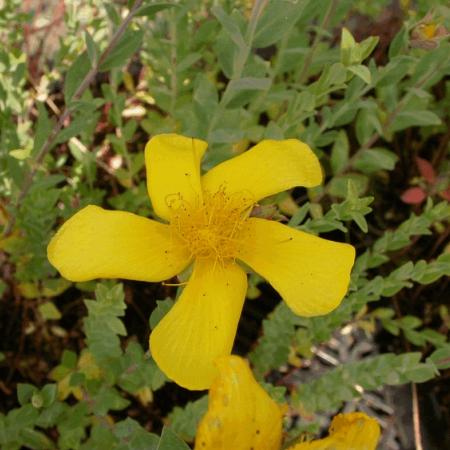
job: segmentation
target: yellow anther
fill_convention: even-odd
[[[236,257],[240,243],[239,234],[249,215],[249,210],[248,201],[242,199],[242,195],[229,195],[223,187],[214,193],[204,192],[202,200],[198,200],[195,205],[189,204],[179,196],[172,197],[169,205],[172,210],[171,226],[173,233],[179,242],[186,247],[193,257],[214,259],[216,263],[223,264],[228,260]]]

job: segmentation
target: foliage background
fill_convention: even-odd
[[[0,348],[0,447],[6,449],[183,448],[194,439],[196,423],[208,404],[204,394],[189,393],[168,382],[150,357],[147,346],[149,332],[174,303],[177,288],[133,282],[70,283],[59,277],[46,258],[46,246],[54,230],[78,209],[91,203],[153,217],[145,186],[143,148],[150,135],[171,131],[206,139],[210,146],[204,170],[242,151],[263,138],[300,138],[317,152],[327,177],[323,187],[297,190],[269,199],[260,212],[289,222],[290,226],[356,245],[358,256],[349,293],[341,306],[329,316],[311,319],[296,318],[255,274],[250,275],[249,298],[241,320],[234,351],[249,358],[258,377],[276,399],[290,403],[286,424],[287,440],[320,431],[335,412],[362,409],[378,417],[385,431],[380,449],[415,449],[420,429],[425,449],[446,448],[450,394],[445,382],[450,366],[448,279],[450,272],[449,237],[450,46],[444,31],[450,26],[450,10],[444,1],[257,0],[245,1],[101,2],[97,0],[35,1],[1,0],[0,9],[0,222],[4,231],[0,243]],[[440,40],[424,28],[423,18],[444,33]],[[134,15],[128,24],[125,18],[130,9]],[[124,30],[116,42],[112,36]]]

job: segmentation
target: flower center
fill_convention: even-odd
[[[186,201],[178,194],[167,200],[172,212],[170,224],[173,233],[189,251],[192,257],[211,258],[222,264],[236,257],[240,244],[239,235],[249,215],[251,208],[247,199],[240,195],[228,195],[225,189],[221,188],[213,194],[204,191],[202,200],[197,200],[194,205]]]

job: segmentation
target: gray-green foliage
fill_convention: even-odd
[[[385,385],[396,385],[411,382],[420,383],[432,379],[438,372],[431,360],[424,363],[420,362],[422,356],[420,352],[416,353],[405,353],[401,355],[395,355],[389,353],[369,358],[362,361],[347,363],[327,372],[310,383],[300,384],[293,396],[295,403],[310,412],[336,410],[346,401],[359,397],[363,390],[374,390]]]
[[[45,56],[52,62],[52,71],[44,62],[40,79],[34,81],[22,46],[24,25],[29,19],[18,0],[9,0],[0,11],[0,95],[0,226],[14,216],[17,220],[11,237],[0,240],[1,258],[14,268],[10,280],[0,281],[0,297],[14,285],[14,294],[40,312],[34,320],[47,335],[61,315],[57,296],[71,285],[60,278],[47,261],[46,246],[55,228],[85,204],[97,204],[154,217],[145,186],[143,149],[148,135],[171,131],[206,139],[210,147],[202,167],[206,170],[262,139],[298,138],[308,143],[318,156],[325,174],[324,184],[303,194],[304,203],[286,208],[282,196],[269,199],[287,215],[290,226],[315,234],[331,233],[339,239],[359,246],[348,294],[339,307],[327,316],[308,319],[295,316],[283,302],[263,320],[261,334],[248,356],[259,379],[289,363],[290,356],[314,357],[311,346],[322,344],[348,323],[373,330],[374,324],[396,336],[401,333],[418,352],[380,355],[365,360],[346,363],[295,389],[293,402],[309,412],[321,410],[334,412],[346,401],[358,398],[361,392],[395,384],[427,381],[449,366],[449,338],[412,313],[399,318],[389,303],[377,303],[417,284],[426,285],[450,274],[449,250],[422,261],[407,249],[419,236],[442,236],[450,216],[450,206],[430,192],[426,204],[401,223],[379,233],[379,185],[384,186],[401,158],[432,145],[447,131],[450,106],[450,84],[443,79],[450,74],[450,44],[444,40],[430,51],[410,47],[409,38],[417,20],[409,15],[378,63],[373,56],[378,47],[378,37],[370,35],[358,42],[349,30],[341,30],[356,11],[377,16],[389,2],[314,0],[255,0],[250,12],[244,2],[223,0],[159,2],[145,1],[108,56],[100,58],[124,18],[122,2],[83,1],[83,14],[68,6],[64,18],[66,30],[56,51]],[[181,438],[192,442],[198,421],[207,407],[207,397],[174,408],[160,437],[150,432],[138,417],[122,419],[133,401],[147,407],[167,380],[147,352],[147,342],[138,342],[123,322],[127,306],[121,283],[97,283],[95,296],[85,294],[88,285],[76,285],[87,309],[83,322],[83,351],[65,350],[44,385],[18,384],[18,406],[0,417],[0,448],[10,450],[26,447],[36,449],[187,449]],[[40,150],[50,136],[63,106],[71,112],[34,176],[31,188],[17,209],[16,200]],[[440,2],[416,1],[417,19],[423,18],[432,2],[444,25],[449,26],[450,15]],[[174,303],[170,297],[158,303],[149,319],[152,329]],[[75,95],[83,78],[95,67],[101,73],[79,99]],[[265,385],[272,396],[283,396],[282,388]],[[426,345],[431,354],[423,363],[421,352]],[[4,365],[7,352],[0,359]]]
[[[394,231],[388,231],[380,238],[364,253],[357,258],[353,272],[351,288],[347,296],[336,310],[324,317],[307,319],[295,316],[282,302],[263,323],[264,334],[260,339],[259,344],[249,356],[257,373],[262,374],[287,362],[290,349],[298,335],[303,342],[301,346],[305,347],[305,341],[310,345],[326,341],[334,331],[346,324],[370,302],[374,302],[383,297],[390,297],[403,288],[411,286],[413,282],[428,284],[443,276],[450,276],[450,258],[448,254],[444,254],[428,264],[424,261],[419,261],[415,264],[410,261],[405,263],[385,276],[367,277],[367,270],[381,265],[389,260],[388,252],[396,251],[410,244],[412,237],[429,234],[432,225],[449,217],[450,208],[447,202],[442,202],[436,205],[429,204],[421,216],[412,215]],[[388,308],[389,313],[378,313],[373,316],[382,319],[392,317],[393,310]],[[445,343],[445,335],[439,338],[435,337],[433,345]],[[397,326],[398,331],[404,328]],[[420,327],[419,322],[414,328]],[[424,335],[421,339],[426,339]]]
[[[143,351],[142,346],[131,340],[123,347],[118,337],[128,334],[120,318],[124,313],[125,305],[122,285],[97,284],[96,300],[86,300],[88,314],[85,320],[85,328],[88,357],[65,351],[60,365],[53,370],[53,377],[58,383],[48,384],[41,389],[29,384],[19,384],[17,393],[20,407],[12,410],[6,415],[0,415],[0,444],[2,449],[9,450],[18,449],[24,446],[35,449],[85,449],[107,447],[123,450],[128,449],[185,449],[185,444],[168,429],[160,438],[144,429],[138,422],[130,418],[112,423],[109,413],[125,409],[133,396],[139,398],[139,393],[146,394],[148,403],[153,392],[164,384],[165,378],[151,358]],[[56,426],[59,436],[56,444],[49,440],[42,431]],[[74,404],[64,401],[67,395],[75,395],[78,401]]]

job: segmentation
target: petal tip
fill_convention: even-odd
[[[175,368],[172,365],[170,355],[168,356],[165,350],[165,345],[160,341],[164,337],[159,335],[158,325],[149,336],[149,344],[150,352],[154,360],[160,369],[169,379],[185,389],[196,391],[206,390],[210,388],[213,380],[213,376],[206,380],[204,376],[192,377],[185,377],[186,373]]]

